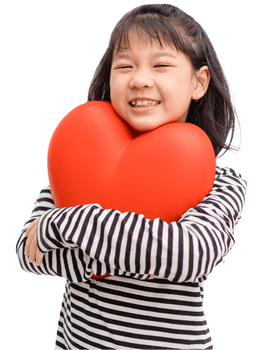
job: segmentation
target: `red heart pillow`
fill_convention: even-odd
[[[215,155],[211,142],[205,133],[197,126],[187,123],[173,123],[164,125],[154,130],[138,135],[117,115],[109,102],[93,101],[79,106],[70,112],[58,125],[51,139],[48,154],[48,171],[52,194],[57,207],[66,207],[93,203],[97,203],[106,209],[110,208],[117,209],[122,212],[129,211],[144,214],[146,218],[154,219],[159,217],[168,222],[177,221],[189,208],[194,207],[210,192],[213,186],[215,174]]]

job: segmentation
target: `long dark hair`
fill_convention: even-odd
[[[190,59],[194,69],[197,71],[203,66],[208,66],[210,73],[210,82],[206,94],[197,102],[192,100],[187,118],[187,122],[195,124],[205,131],[213,145],[216,157],[223,148],[226,151],[231,148],[231,143],[233,138],[235,125],[236,115],[235,110],[232,104],[228,85],[221,66],[215,51],[204,29],[191,17],[176,7],[169,5],[157,4],[140,6],[125,14],[115,27],[111,35],[109,45],[96,71],[90,86],[88,96],[88,101],[97,100],[110,101],[110,74],[113,54],[122,48],[126,48],[129,43],[128,36],[130,31],[135,30],[137,34],[142,34],[146,33],[151,39],[157,39],[162,46],[162,41],[170,45],[174,45],[176,49],[185,53]]]

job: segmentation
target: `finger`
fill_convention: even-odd
[[[29,261],[30,263],[34,262],[36,258],[37,244],[37,237],[35,234],[32,240],[30,248]]]
[[[28,234],[26,236],[26,234],[24,235],[28,238],[27,239],[25,247],[25,255],[28,256],[29,256],[30,252],[30,248],[31,246],[33,237],[37,234],[37,227],[39,219],[38,217],[37,219],[33,221],[27,230],[29,232],[25,232]]]
[[[147,279],[151,280],[155,278],[156,276],[154,274],[150,275],[151,276]]]
[[[25,233],[25,236],[28,237],[30,233],[35,226],[37,225],[39,218],[36,219],[30,224]]]
[[[39,266],[41,265],[43,260],[44,255],[45,254],[41,252],[37,246],[36,259],[36,265]]]
[[[25,255],[28,256],[29,256],[30,252],[31,245],[34,237],[34,233],[32,230],[27,238],[25,248]]]

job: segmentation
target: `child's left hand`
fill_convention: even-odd
[[[41,265],[44,255],[45,254],[41,252],[38,247],[37,240],[37,227],[39,219],[38,217],[37,219],[33,221],[29,227],[27,229],[25,235],[27,238],[25,249],[25,255],[30,257],[29,258],[29,262],[31,263],[35,261],[36,259],[36,265],[39,266]]]

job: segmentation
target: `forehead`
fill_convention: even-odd
[[[137,33],[132,31],[129,34],[122,36],[115,46],[113,53],[113,60],[117,59],[117,58],[126,56],[127,54],[136,53],[142,51],[146,51],[151,53],[156,56],[160,56],[164,55],[174,57],[178,54],[178,50],[172,42],[168,42],[165,38],[154,38],[150,37],[147,33],[143,32],[141,33]]]

